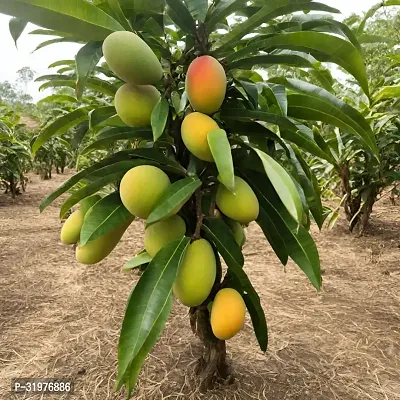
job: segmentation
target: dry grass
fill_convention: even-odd
[[[388,400],[400,400],[400,208],[384,204],[376,207],[369,236],[357,240],[346,232],[344,222],[340,222],[333,232],[313,233],[319,245],[324,272],[324,289],[318,295],[295,265],[289,264],[285,273],[257,227],[253,225],[249,231],[249,244],[245,246],[247,272],[260,294],[269,321],[270,343],[266,356],[259,351],[249,321],[243,331],[228,343],[228,351],[236,377],[234,385],[222,386],[204,396],[199,393],[192,375],[193,362],[199,356],[201,349],[198,342],[191,334],[185,308],[176,303],[163,336],[145,365],[135,398],[140,400],[167,399],[231,400],[235,399]],[[116,346],[126,299],[138,276],[121,272],[121,265],[142,248],[143,223],[139,222],[133,224],[114,253],[104,263],[89,267],[75,263],[72,249],[58,244],[59,227],[57,203],[40,216],[38,210],[39,200],[64,180],[66,176],[57,176],[51,181],[40,181],[34,176],[27,192],[14,201],[0,194],[0,399],[13,399],[9,391],[11,377],[69,377],[75,380],[75,394],[69,397],[58,396],[53,398],[88,400],[124,399],[123,393],[113,393],[116,364]],[[37,394],[24,399],[41,399]]]

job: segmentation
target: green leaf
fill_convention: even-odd
[[[261,208],[256,222],[262,229],[264,234],[271,246],[277,256],[283,265],[287,265],[288,259],[288,254],[285,243],[280,234],[279,231],[271,219],[265,211]]]
[[[152,126],[154,142],[156,142],[163,133],[168,119],[169,111],[169,104],[166,98],[161,97],[159,101],[154,108],[151,115],[151,126]]]
[[[121,8],[120,1],[118,0],[107,0],[110,7],[113,12],[114,15],[116,20],[128,31],[132,31],[132,27],[130,23],[124,14]]]
[[[246,0],[220,0],[215,8],[207,18],[207,24],[208,32],[212,32],[218,23],[225,20],[226,16],[227,17],[236,11],[244,7]]]
[[[360,44],[369,44],[382,43],[386,43],[392,45],[396,44],[396,39],[384,36],[379,35],[367,34],[362,34],[357,38]]]
[[[169,215],[172,211],[186,203],[195,191],[201,186],[202,182],[196,177],[187,177],[189,178],[182,179],[175,182],[167,189],[154,209],[149,216],[147,220],[147,224],[151,224],[156,222],[164,218]]]
[[[346,103],[340,100],[325,90],[317,86],[301,81],[293,79],[283,79],[279,78],[273,80],[285,85],[287,88],[302,94],[288,94],[289,106],[288,114],[292,117],[307,120],[314,120],[329,123],[352,133],[361,138],[371,150],[378,154],[375,138],[370,126],[361,113]]]
[[[235,188],[234,170],[232,157],[230,144],[225,131],[221,129],[216,129],[208,133],[207,138],[209,146],[218,170],[219,174],[219,180],[232,192],[234,192]]]
[[[261,305],[260,299],[243,268],[243,256],[240,249],[231,233],[229,228],[224,221],[213,218],[207,218],[203,229],[206,233],[206,237],[215,244],[219,252],[222,256],[226,263],[228,268],[228,272],[233,278],[233,286],[239,291],[243,298],[249,311],[252,321],[255,333],[261,350],[266,352],[268,344],[268,331],[264,312]]]
[[[173,301],[173,297],[171,293],[168,299],[160,314],[154,324],[146,340],[140,350],[135,357],[130,365],[125,378],[126,382],[127,393],[127,397],[130,398],[131,394],[135,387],[136,383],[138,377],[143,364],[148,354],[155,345],[163,330],[170,314],[171,309]]]
[[[373,104],[375,104],[381,101],[389,99],[398,98],[400,97],[400,85],[396,86],[385,86],[380,88],[378,92],[374,95],[373,100]]]
[[[37,35],[54,36],[67,37],[71,37],[71,34],[63,32],[57,30],[41,29],[37,29],[30,32],[28,33],[31,35]]]
[[[41,49],[50,45],[61,43],[74,43],[76,42],[83,43],[82,40],[76,39],[78,38],[68,37],[60,37],[62,38],[57,38],[45,41],[41,43],[36,47],[32,53],[37,51]]]
[[[227,34],[222,36],[222,37],[216,46],[220,49],[235,45],[241,38],[250,33],[256,28],[260,26],[261,24],[278,17],[290,14],[296,11],[315,10],[325,11],[334,13],[339,11],[320,3],[315,3],[310,0],[276,0],[267,3],[258,11],[250,17],[244,22],[238,25],[231,31]]]
[[[262,40],[258,40],[239,51],[234,53],[226,59],[228,63],[247,56],[259,50],[266,51],[276,48],[282,48],[294,50],[307,50],[311,52],[315,58],[321,61],[332,62],[342,67],[355,77],[366,94],[369,95],[368,82],[365,66],[360,51],[350,42],[339,37],[320,32],[306,31],[301,32],[294,32],[281,34]]]
[[[54,135],[64,133],[69,129],[88,119],[88,113],[91,109],[91,107],[81,107],[72,112],[65,115],[59,118],[42,130],[32,146],[32,150],[33,154],[48,140]]]
[[[184,0],[185,3],[190,13],[193,17],[193,19],[198,20],[204,22],[205,20],[208,8],[208,0]]]
[[[139,128],[119,127],[114,128],[109,128],[105,131],[95,137],[91,144],[85,148],[80,152],[80,155],[84,155],[89,153],[94,150],[103,148],[119,140],[124,140],[139,139],[150,140],[152,137],[152,132],[147,128]]]
[[[168,14],[175,24],[185,32],[191,34],[196,35],[196,24],[188,9],[184,3],[180,0],[165,0],[168,5],[167,12]]]
[[[317,290],[320,290],[322,282],[319,257],[318,251],[312,238],[308,232],[303,226],[296,223],[287,211],[273,187],[271,183],[267,180],[259,173],[247,170],[242,173],[255,192],[260,203],[260,206],[274,223],[275,227],[285,244],[288,254],[293,260],[303,271]]]
[[[0,0],[0,13],[6,14],[23,19],[48,29],[60,30],[86,40],[103,40],[110,34],[115,31],[125,30],[120,24],[110,16],[99,8],[92,4],[84,0],[73,0],[73,5],[68,1],[28,0]]]
[[[11,18],[9,22],[9,27],[10,33],[15,43],[16,48],[17,46],[17,41],[23,32],[28,23],[28,21],[18,18]]]
[[[116,380],[116,386],[118,390],[124,382],[124,378],[132,362],[145,344],[165,307],[171,300],[172,286],[175,280],[178,269],[184,257],[187,247],[190,242],[190,238],[185,237],[180,240],[175,241],[161,249],[153,259],[134,288],[130,296],[126,309],[121,331],[118,348],[118,376]]]
[[[90,129],[92,129],[116,114],[116,110],[114,106],[103,106],[105,107],[100,107],[96,108],[89,113],[89,125]]]
[[[143,253],[138,254],[124,265],[123,270],[130,270],[138,267],[144,264],[146,264],[152,261],[152,257],[146,252],[141,252]]]
[[[103,54],[102,51],[102,42],[92,41],[88,43],[79,50],[76,56],[76,67],[78,79],[76,85],[76,96],[79,101],[82,97],[86,83],[89,77],[100,60]]]
[[[118,192],[115,192],[99,200],[91,209],[91,210],[86,216],[81,230],[80,241],[81,247],[92,241],[106,234],[127,220],[132,218],[132,216],[128,210],[123,205]]]
[[[48,103],[68,103],[68,102],[72,103],[76,103],[78,102],[77,99],[72,96],[64,95],[50,95],[40,100],[37,104]]]
[[[53,63],[48,66],[49,69],[54,68],[60,66],[65,66],[63,65],[70,66],[75,66],[76,63],[75,60],[60,60]]]
[[[254,150],[260,158],[263,164],[266,173],[282,202],[291,215],[297,223],[301,223],[303,212],[303,206],[298,192],[290,176],[282,166],[271,157],[265,153],[255,148]]]

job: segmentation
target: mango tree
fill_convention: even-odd
[[[204,344],[204,353],[196,366],[202,389],[208,389],[218,379],[231,376],[226,359],[226,341],[241,329],[247,308],[261,351],[267,351],[268,335],[266,319],[259,297],[244,268],[243,245],[243,226],[255,220],[283,265],[290,258],[300,267],[318,291],[322,283],[318,251],[308,230],[313,219],[320,228],[326,216],[317,183],[300,150],[330,161],[334,158],[323,138],[302,122],[318,120],[338,126],[345,126],[377,156],[377,147],[370,126],[359,112],[329,93],[332,82],[321,62],[336,63],[352,75],[365,93],[369,96],[368,81],[357,41],[346,25],[325,16],[338,11],[322,3],[309,0],[244,1],[240,0],[158,0],[147,2],[124,0],[95,1],[75,0],[73,8],[68,0],[0,0],[0,11],[13,16],[11,29],[17,39],[29,21],[42,27],[41,31],[58,37],[42,45],[73,41],[84,44],[74,60],[59,60],[62,71],[44,78],[46,87],[72,87],[76,89],[77,108],[46,126],[33,144],[32,151],[37,152],[48,139],[88,120],[87,134],[94,138],[91,149],[102,148],[118,141],[129,141],[130,145],[81,170],[42,202],[41,211],[65,192],[71,193],[61,207],[61,217],[80,202],[82,212],[69,221],[62,235],[63,242],[77,243],[76,258],[87,265],[101,262],[114,248],[134,217],[146,219],[145,250],[132,259],[125,268],[146,267],[129,298],[119,340],[117,389],[125,385],[129,396],[134,389],[142,364],[163,330],[171,309],[173,295],[189,309],[191,328]],[[268,68],[277,65],[289,65],[314,74],[320,86],[297,80],[268,74]],[[85,93],[101,92],[102,104],[88,102]],[[99,193],[106,194],[101,199],[91,197]],[[107,63],[98,65],[103,54]],[[222,268],[220,257],[225,261],[227,269]]]

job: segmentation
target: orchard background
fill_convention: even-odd
[[[4,292],[0,292],[2,316],[0,384],[5,394],[11,378],[22,376],[64,376],[76,380],[76,398],[203,398],[346,398],[399,398],[399,215],[397,203],[400,173],[399,66],[399,15],[394,0],[380,3],[363,16],[352,16],[342,23],[333,19],[337,10],[320,3],[305,0],[265,2],[168,0],[150,5],[136,1],[75,2],[73,8],[69,3],[37,0],[12,0],[0,3],[0,12],[11,15],[10,32],[16,42],[30,21],[40,26],[33,34],[57,37],[42,43],[39,48],[67,41],[83,43],[75,60],[57,60],[49,67],[57,71],[35,78],[54,93],[35,105],[25,89],[36,74],[28,66],[19,71],[21,85],[1,84],[0,181],[1,263]],[[74,211],[63,230],[61,241],[76,244],[76,259],[89,265],[76,263],[72,247],[61,247],[58,211],[63,221]],[[214,297],[228,286],[237,294],[225,302]],[[212,252],[187,251],[202,241]],[[138,186],[131,171],[147,171]],[[162,176],[166,190],[160,190],[160,182],[148,170]],[[240,301],[247,310],[244,325],[241,315]],[[336,80],[338,66],[347,79]],[[209,282],[199,276],[207,269]],[[201,300],[192,300],[198,289]],[[165,232],[153,233],[163,224]],[[201,60],[212,60],[204,68]]]

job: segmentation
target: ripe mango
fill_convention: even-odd
[[[204,302],[209,295],[216,279],[216,261],[213,249],[209,242],[203,238],[195,241],[189,245],[177,275],[173,288],[173,292],[183,305],[190,307],[198,306]]]
[[[194,110],[206,114],[213,114],[220,108],[225,98],[227,83],[225,72],[221,64],[214,58],[210,56],[202,56],[195,59],[190,65],[187,72],[185,85],[188,98]]]
[[[119,88],[116,93],[114,103],[118,115],[126,125],[133,127],[138,127],[149,126],[151,123],[151,115],[154,108],[160,98],[160,94],[156,88],[150,85],[145,85],[137,86],[127,83]]]
[[[207,136],[210,131],[220,128],[217,123],[207,115],[196,112],[186,115],[181,127],[181,134],[184,144],[191,153],[201,160],[210,162],[214,161],[207,139]]]
[[[259,203],[255,194],[249,185],[242,178],[235,176],[235,194],[229,191],[224,185],[220,184],[217,191],[216,199],[216,203],[218,207],[224,214],[230,218],[243,224],[246,224],[257,219],[259,212]]]
[[[84,219],[84,213],[80,209],[73,212],[68,218],[65,222],[62,228],[60,236],[61,242],[64,244],[75,244],[79,241],[81,229],[83,225]]]
[[[138,85],[156,84],[163,76],[163,71],[160,63],[156,56],[149,46],[138,36],[132,32],[124,31],[111,33],[105,40],[103,44],[103,54],[110,69],[120,78],[126,82]]]
[[[183,237],[186,232],[186,226],[185,222],[179,215],[174,215],[168,218],[157,222],[151,225],[146,228],[144,241],[145,249],[153,259],[159,250],[168,244]]]
[[[76,258],[79,263],[85,264],[89,265],[98,263],[107,257],[117,245],[122,237],[124,233],[131,223],[135,217],[132,217],[125,221],[121,224],[109,232],[102,236],[90,242],[83,246],[78,245],[76,249]]]
[[[246,306],[242,297],[236,290],[229,288],[224,288],[217,293],[212,305],[211,314],[211,325],[214,335],[221,340],[228,340],[237,334],[242,328],[245,322]]]
[[[226,218],[225,221],[227,223],[231,230],[234,236],[235,240],[239,247],[243,247],[246,241],[246,235],[243,227],[240,223],[229,218]]]
[[[141,218],[146,219],[157,204],[164,192],[171,184],[170,180],[167,174],[157,167],[146,165],[141,165],[133,168],[126,173],[121,181],[120,190],[121,201],[131,214]]]
[[[101,201],[101,196],[99,195],[94,195],[89,197],[88,197],[80,201],[80,208],[82,211],[84,216],[85,216],[92,206],[96,204],[100,199]]]

